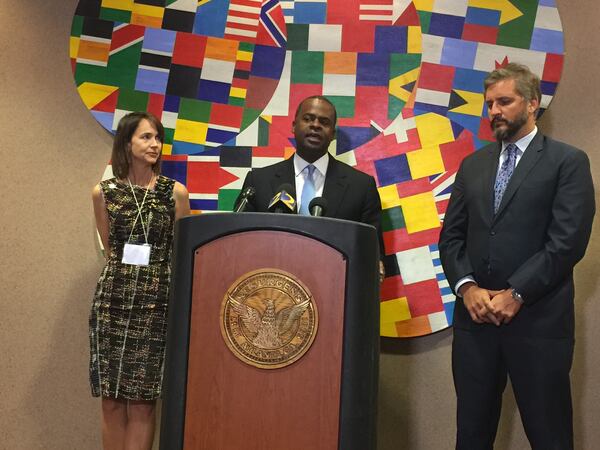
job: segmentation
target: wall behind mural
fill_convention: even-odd
[[[193,212],[230,211],[248,170],[288,158],[294,151],[291,123],[298,102],[308,95],[325,94],[336,106],[338,114],[337,138],[329,150],[338,158],[375,177],[383,205],[386,277],[381,290],[381,335],[392,337],[422,336],[447,328],[452,322],[454,297],[443,274],[436,244],[455,174],[462,158],[493,140],[483,98],[483,79],[489,71],[508,62],[524,62],[542,78],[542,109],[547,108],[556,90],[563,66],[563,38],[561,22],[554,0],[510,2],[506,0],[295,0],[80,0],[73,19],[70,42],[71,65],[78,92],[95,119],[108,131],[114,131],[120,118],[130,111],[147,110],[161,118],[166,130],[162,172],[188,186]],[[110,166],[103,176],[110,176]]]

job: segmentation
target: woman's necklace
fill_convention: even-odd
[[[140,183],[137,178],[136,176],[128,176],[127,180],[131,186],[132,183],[133,185],[145,188],[147,191],[151,187],[153,183],[155,178],[155,174],[151,173],[149,179],[147,183]]]

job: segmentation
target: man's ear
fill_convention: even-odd
[[[540,101],[537,99],[533,99],[529,101],[528,106],[528,111],[533,114],[534,113],[540,108]]]
[[[295,133],[295,130],[296,120],[293,120],[291,129],[292,133]]]

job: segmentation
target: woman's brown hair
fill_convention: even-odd
[[[111,159],[112,170],[115,177],[122,179],[127,178],[131,159],[130,150],[130,144],[134,133],[141,121],[145,119],[156,128],[159,140],[164,143],[164,127],[158,118],[152,114],[147,112],[133,112],[124,116],[119,122],[114,139],[113,144]],[[160,166],[162,155],[162,151],[156,162],[151,168],[156,175],[160,174]]]

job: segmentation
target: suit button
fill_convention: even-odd
[[[496,234],[496,231],[492,230],[491,232],[490,230],[490,235],[493,236],[497,235]]]

